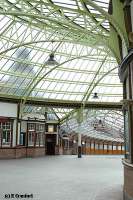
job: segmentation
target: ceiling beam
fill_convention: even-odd
[[[80,101],[61,100],[57,100],[53,99],[54,100],[49,99],[29,98],[28,97],[25,104],[27,105],[42,106],[52,107],[67,108],[80,108],[82,106],[82,102]],[[85,107],[85,108],[89,108],[106,109],[112,109],[117,110],[115,109],[122,110],[122,102],[97,102],[91,101],[93,102],[86,102]],[[18,97],[16,96],[13,97],[13,96],[10,97],[0,96],[0,102],[6,102],[15,103],[19,103],[23,101]]]

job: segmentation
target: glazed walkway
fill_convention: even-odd
[[[122,200],[123,171],[121,160],[121,156],[85,156],[79,160],[76,156],[53,156],[47,157],[30,159],[8,160],[0,160],[0,200],[4,199],[4,194],[17,193],[23,194],[27,193],[30,194],[32,193],[34,197],[33,200]]]

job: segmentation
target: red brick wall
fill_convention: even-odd
[[[37,147],[39,148],[30,147],[28,148],[27,149],[27,157],[35,157],[44,156],[45,154],[45,148],[41,148]]]
[[[0,159],[4,159],[9,158],[7,159],[15,158],[15,148],[10,149],[12,148],[1,148],[0,151]]]
[[[17,147],[15,148],[1,148],[0,151],[0,159],[7,159],[18,158],[31,157],[35,157],[44,156],[45,154],[45,150],[44,146],[43,148],[38,148],[40,147],[36,148],[31,147],[25,148],[27,147]]]
[[[40,156],[44,156],[45,154],[45,148],[35,148],[34,151],[34,156],[36,157]]]
[[[24,147],[20,147],[22,148],[16,148],[16,153],[15,158],[22,158],[26,157],[26,148]]]

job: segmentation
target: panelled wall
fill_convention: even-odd
[[[91,139],[89,140],[82,140],[82,154],[85,155],[117,155],[121,155],[125,154],[125,150],[124,143],[114,142],[98,140]],[[62,141],[62,139],[59,140],[59,145],[60,153],[63,154],[69,154],[69,155],[73,154],[77,154],[78,144],[77,140],[72,140],[66,139]]]
[[[109,155],[114,154],[118,155],[116,154],[123,154],[125,153],[124,148],[124,144],[122,143],[114,143],[106,142],[102,141],[104,142],[92,141],[94,142],[90,142],[88,143],[82,144],[82,150],[83,154],[104,154]]]

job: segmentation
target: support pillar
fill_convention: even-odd
[[[82,150],[81,137],[81,133],[79,128],[78,139],[78,158],[81,158],[82,156]]]
[[[121,154],[123,154],[123,152],[122,149],[123,151],[122,146],[122,142],[121,144]]]
[[[83,107],[79,108],[81,109],[78,109],[77,113],[77,117],[78,129],[78,158],[81,158],[82,156],[82,145],[81,136],[82,138],[81,134],[82,130],[81,129],[81,125],[83,121]]]
[[[103,143],[103,155],[104,153],[104,141]]]
[[[96,148],[95,139],[94,141],[94,155],[95,153],[95,146]]]
[[[87,155],[87,140],[85,140],[85,155]]]
[[[123,159],[124,169],[124,193],[124,200],[133,200],[133,192],[132,188],[133,182],[133,48],[130,48],[129,51],[128,55],[125,57],[124,58],[119,68],[119,74],[121,81],[122,83],[123,81],[123,89],[124,93],[123,97],[124,97],[123,103],[124,123],[124,128],[125,148],[125,159]],[[132,11],[133,13],[133,3],[131,0],[131,5]],[[132,32],[133,30],[133,29],[131,30]]]
[[[113,153],[113,149],[114,149],[113,145],[113,141],[112,144],[112,155]]]
[[[107,153],[109,153],[109,145],[107,141]]]
[[[59,136],[57,132],[56,137],[56,146],[60,145],[59,144]]]
[[[90,155],[91,153],[91,139],[90,141]]]
[[[17,118],[15,122],[16,124],[15,129],[14,127],[16,134],[16,139],[15,137],[16,142],[16,146],[19,145],[20,137],[20,124],[19,120],[20,116],[20,105],[21,107],[20,103],[18,103],[17,108]]]

